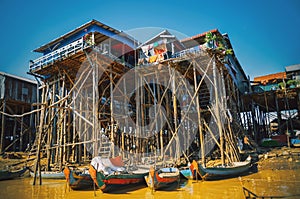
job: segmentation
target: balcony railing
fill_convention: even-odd
[[[182,57],[193,54],[197,54],[202,53],[202,50],[198,47],[195,47],[187,49],[174,53],[172,57],[173,58],[177,58]]]
[[[83,50],[84,47],[88,47],[89,46],[84,46],[83,38],[80,39],[75,41],[50,53],[43,56],[35,60],[29,62],[29,70],[32,71],[39,69],[50,64],[53,64],[55,61],[64,59],[78,52]]]

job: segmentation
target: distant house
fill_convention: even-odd
[[[28,79],[5,73],[0,72],[0,112],[1,110],[0,119],[1,142],[0,152],[13,150],[14,151],[22,151],[26,149],[34,139],[33,129],[34,119],[34,115],[32,114],[25,115],[24,117],[10,117],[10,115],[20,115],[26,112],[29,112],[33,109],[32,104],[37,102],[37,84],[35,81]]]
[[[300,64],[295,64],[297,65],[286,66],[285,69],[287,76],[289,80],[287,82],[287,86],[290,88],[300,87]]]
[[[288,81],[286,72],[280,72],[278,73],[271,74],[255,77],[254,78],[254,82],[255,82],[252,88],[254,92],[261,92],[266,91],[275,90],[279,89],[280,85],[280,83]]]
[[[286,66],[285,69],[286,73],[288,78],[294,80],[299,80],[300,82],[300,64],[295,64],[297,65]]]
[[[285,72],[281,72],[255,77],[254,78],[254,83],[252,86],[252,90],[255,92],[259,92],[275,90],[284,88],[288,88],[299,87],[300,85],[300,64],[295,64],[297,65],[286,66],[285,68]]]

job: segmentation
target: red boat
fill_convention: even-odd
[[[78,175],[73,171],[69,169],[70,168],[66,166],[64,170],[64,174],[68,184],[70,188],[71,188],[74,190],[92,190],[93,188],[93,181],[90,175],[88,174],[82,174]]]
[[[138,185],[146,186],[145,185],[144,177],[148,174],[148,171],[144,170],[126,171],[123,169],[121,169],[120,165],[124,165],[119,157],[115,158],[111,158],[110,157],[109,162],[114,163],[115,168],[115,171],[109,174],[108,174],[103,169],[103,171],[98,168],[97,169],[92,165],[90,165],[89,171],[90,175],[97,186],[100,189],[104,192],[115,192],[120,191],[118,192],[126,191],[129,189],[135,189],[139,187]],[[106,161],[107,163],[107,159],[102,159],[102,161]],[[96,164],[99,165],[99,163]]]
[[[179,169],[173,167],[167,168],[163,168],[155,170],[151,166],[149,174],[145,179],[148,186],[149,187],[155,190],[166,189],[174,189],[178,188],[179,183],[180,179],[180,174]]]

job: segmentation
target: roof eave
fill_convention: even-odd
[[[120,31],[113,28],[94,19],[92,19],[92,20],[71,31],[53,40],[46,44],[45,44],[34,50],[32,51],[35,52],[43,52],[50,46],[54,45],[54,44],[59,42],[82,30],[83,30],[90,26],[95,24],[102,27],[106,27],[105,29],[109,30],[119,35]]]

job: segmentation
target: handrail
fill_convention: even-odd
[[[35,60],[29,62],[29,70],[31,71],[40,69],[45,66],[49,64],[53,64],[55,61],[64,59],[84,49],[92,46],[92,43],[88,43],[83,41],[83,38],[80,39],[75,41],[50,53],[43,56]],[[113,60],[117,61],[117,62],[125,64],[127,67],[132,68],[133,66],[128,63],[124,63],[117,57],[110,53],[110,52],[108,44],[101,44],[97,46],[94,46],[94,50],[95,50],[100,53],[107,56]]]
[[[30,61],[29,66],[30,71],[39,69],[51,63],[53,63],[57,60],[59,60],[70,56],[74,54],[80,50],[83,50],[83,47],[87,47],[88,46],[84,46],[83,38],[81,38],[65,46],[58,49],[39,58],[32,61]]]
[[[192,47],[192,48],[187,49],[177,52],[173,54],[172,58],[175,58],[182,57],[189,54],[197,54],[202,52],[203,51],[199,48]]]

